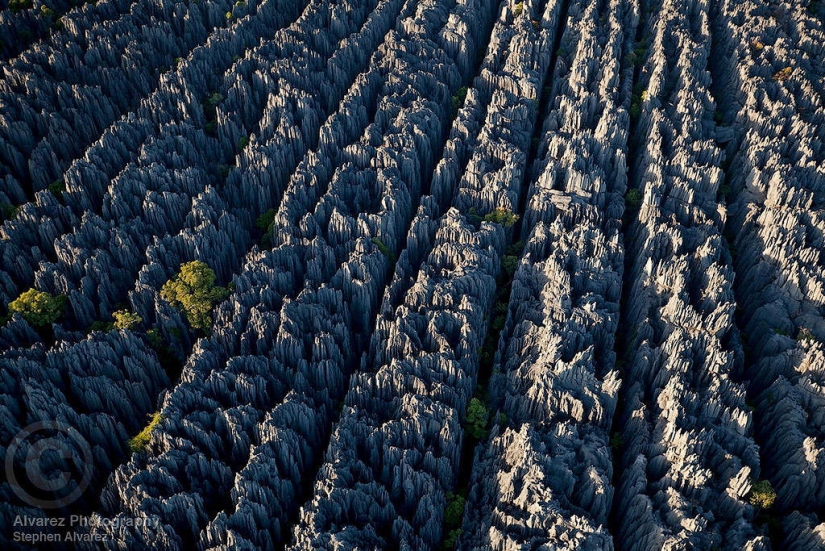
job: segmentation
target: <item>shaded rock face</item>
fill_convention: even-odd
[[[825,450],[823,231],[825,38],[822,2],[626,0],[368,0],[130,1],[13,0],[0,8],[0,452],[11,472],[0,486],[0,542],[11,544],[15,518],[85,514],[96,520],[148,518],[148,525],[95,522],[79,531],[102,542],[74,545],[82,549],[622,549],[816,549],[825,546]],[[210,330],[197,328],[160,290],[187,262],[204,261],[227,292],[212,308]],[[38,469],[71,474],[61,496],[25,480],[30,457],[48,444],[72,452],[42,456]],[[50,294],[61,308],[53,324],[16,300],[30,288]]]

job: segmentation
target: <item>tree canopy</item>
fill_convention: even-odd
[[[28,323],[35,327],[45,327],[50,325],[59,318],[65,308],[66,300],[66,295],[60,295],[55,297],[45,292],[39,291],[35,289],[30,289],[23,293],[16,299],[9,304],[9,312],[21,314]]]
[[[161,297],[183,311],[192,327],[206,331],[211,327],[211,313],[215,304],[229,295],[229,291],[225,287],[215,286],[216,274],[208,265],[200,261],[194,261],[181,265],[179,274],[173,279],[166,282],[163,286],[161,292]]]

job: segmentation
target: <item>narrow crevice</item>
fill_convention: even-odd
[[[620,389],[610,429],[610,441],[613,466],[611,485],[614,490],[613,500],[608,518],[608,528],[611,534],[618,534],[621,521],[619,517],[616,505],[623,472],[621,459],[624,452],[621,439],[626,407],[625,401],[627,372],[626,365],[632,356],[629,340],[633,337],[633,330],[628,323],[629,314],[628,307],[633,286],[632,276],[634,261],[633,250],[627,246],[633,241],[627,236],[638,219],[641,197],[641,193],[637,186],[638,174],[638,164],[637,160],[642,138],[637,135],[639,119],[639,87],[643,85],[642,72],[646,61],[651,19],[650,14],[661,4],[655,0],[639,0],[639,18],[633,43],[633,51],[624,55],[623,62],[633,64],[633,71],[630,88],[632,92],[631,97],[624,97],[624,104],[630,113],[630,124],[627,137],[627,188],[625,198],[625,208],[622,219],[622,226],[619,236],[622,242],[624,254],[619,320],[614,342],[614,351],[616,359],[616,368],[623,383]],[[622,542],[614,539],[617,549],[622,550]]]

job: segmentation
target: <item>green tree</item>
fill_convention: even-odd
[[[134,437],[128,440],[128,446],[132,452],[138,452],[144,450],[148,445],[151,439],[153,433],[164,417],[160,412],[155,412],[150,419],[150,421],[144,429]]]
[[[454,494],[449,491],[446,496],[447,498],[447,504],[444,521],[447,528],[452,528],[459,527],[462,521],[466,501],[464,497],[458,494]]]
[[[754,483],[748,496],[748,501],[753,505],[761,509],[767,509],[771,508],[777,496],[777,494],[768,480],[761,480]]]
[[[488,417],[488,409],[479,399],[474,397],[470,401],[467,408],[466,425],[466,429],[472,437],[479,439],[484,437],[487,434],[485,429]]]
[[[192,327],[207,332],[211,325],[211,313],[215,304],[229,295],[229,290],[215,285],[216,276],[214,271],[206,264],[200,261],[194,261],[181,265],[179,274],[172,280],[167,281],[163,286],[161,292],[161,297],[183,311]]]
[[[114,323],[114,328],[119,329],[131,329],[144,321],[140,315],[130,312],[127,310],[118,310],[113,313]]]
[[[508,228],[512,227],[518,220],[519,216],[508,209],[502,207],[498,207],[492,212],[483,217],[484,221],[496,223]]]
[[[30,289],[23,293],[16,299],[9,304],[9,312],[21,314],[28,323],[35,327],[46,327],[50,325],[62,315],[68,298],[64,294],[54,297],[48,293],[39,291],[35,289]]]

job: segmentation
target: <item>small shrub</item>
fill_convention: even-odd
[[[447,505],[446,507],[444,520],[446,528],[455,528],[460,526],[463,518],[466,501],[464,497],[458,494],[447,492]]]
[[[641,193],[638,189],[632,188],[627,191],[625,199],[626,204],[628,209],[632,210],[636,210],[640,208],[643,198]]]
[[[520,257],[523,252],[525,245],[524,241],[520,240],[507,246],[505,250],[505,255]]]
[[[276,213],[275,209],[270,209],[257,217],[255,224],[256,228],[264,232],[268,231],[274,222],[274,220]]]
[[[794,69],[790,67],[786,67],[776,72],[773,76],[773,79],[777,81],[786,81],[791,77]]]
[[[813,333],[812,333],[810,329],[804,327],[799,330],[797,337],[797,341],[804,341],[808,342],[817,340]]]
[[[47,6],[45,5],[41,5],[40,10],[40,12],[43,17],[50,18],[50,19],[55,17],[56,15],[54,11]]]
[[[376,246],[382,254],[391,260],[395,261],[395,256],[388,246],[381,240],[377,237],[373,237],[372,241]]]
[[[125,310],[118,310],[113,313],[114,322],[113,326],[117,329],[132,329],[144,321],[140,315]]]
[[[19,212],[19,207],[7,203],[0,205],[0,210],[2,210],[2,215],[5,220],[14,220]]]
[[[62,199],[63,193],[66,189],[65,184],[63,180],[56,180],[49,185],[48,189],[58,200]]]
[[[764,48],[764,44],[760,41],[757,39],[755,39],[750,41],[750,48],[756,52],[761,52]]]
[[[151,440],[151,436],[164,417],[160,412],[155,412],[147,425],[143,430],[134,437],[128,440],[128,446],[133,453],[139,452],[145,450]]]
[[[518,220],[519,216],[508,209],[502,207],[498,207],[492,212],[483,217],[484,221],[496,223],[508,228],[512,227]]]
[[[215,285],[216,276],[214,271],[206,264],[200,261],[194,261],[181,265],[179,274],[172,280],[167,281],[163,286],[161,292],[161,297],[184,312],[190,324],[195,328],[207,332],[211,326],[211,314],[215,304],[229,295],[229,290]]]
[[[524,7],[523,2],[519,2],[514,6],[513,13],[515,16],[519,16],[523,13],[523,9]]]
[[[238,149],[241,150],[245,149],[249,144],[249,138],[247,137],[241,137],[238,142]]]
[[[480,439],[486,436],[487,432],[485,429],[488,417],[488,409],[479,399],[474,397],[470,401],[467,408],[466,425],[466,430],[473,438]]]
[[[15,14],[23,10],[32,8],[33,4],[33,0],[10,0],[8,4],[9,9]]]
[[[452,96],[452,115],[454,119],[458,112],[465,102],[468,90],[466,86],[463,86],[457,90],[456,94]]]
[[[518,266],[519,260],[518,256],[505,255],[502,260],[502,268],[504,272],[508,278],[512,278]]]
[[[234,20],[235,18],[234,14],[230,11],[227,11],[225,15],[225,18],[229,21]]]
[[[760,509],[767,509],[771,508],[777,496],[775,491],[769,481],[765,480],[760,480],[752,485],[751,491],[748,495],[748,500],[751,504]]]
[[[446,550],[454,549],[458,539],[459,539],[463,532],[463,530],[459,528],[455,528],[457,529],[450,530],[447,536],[444,541],[443,546]]]
[[[23,293],[16,299],[9,304],[9,311],[12,313],[19,313],[30,324],[34,327],[39,328],[48,326],[55,322],[63,313],[67,300],[66,295],[61,295],[54,297],[48,293],[39,291],[35,289],[30,289]]]

